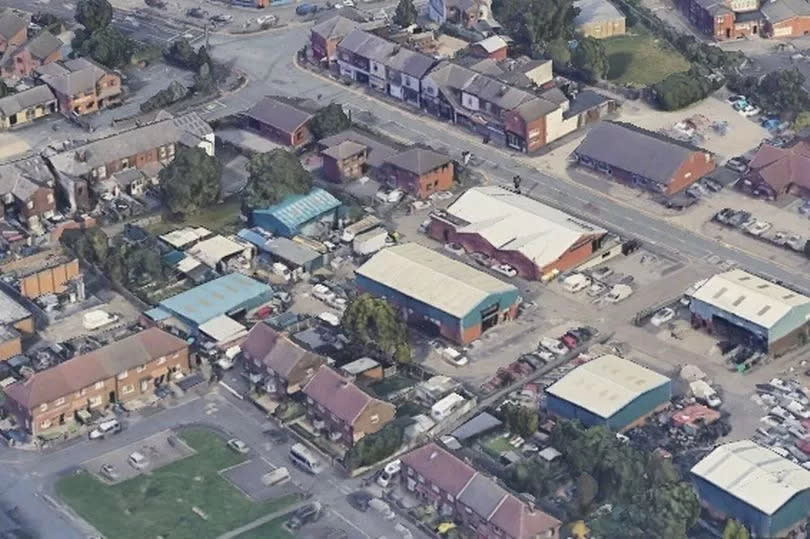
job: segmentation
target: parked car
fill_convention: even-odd
[[[630,296],[634,292],[630,286],[622,284],[618,284],[620,285],[615,285],[605,297],[605,300],[610,303],[617,303]]]
[[[120,433],[122,430],[122,426],[118,420],[109,420],[100,423],[88,435],[90,440],[102,439],[109,435]]]
[[[540,341],[539,346],[548,350],[556,355],[563,355],[567,353],[568,349],[560,340],[544,337]]]
[[[493,270],[507,277],[515,277],[517,274],[517,270],[510,265],[506,264],[500,264],[492,266]]]
[[[448,362],[457,367],[461,367],[466,366],[469,360],[465,355],[454,348],[450,347],[446,347],[439,352]]]
[[[335,297],[335,293],[330,290],[326,285],[322,284],[315,284],[312,289],[312,296],[321,301],[326,302],[332,301]]]
[[[753,105],[749,104],[738,111],[741,114],[746,117],[752,117],[760,114],[761,110],[757,107]]]
[[[108,463],[102,465],[100,469],[100,473],[109,480],[114,481],[120,478],[120,473],[114,465]]]
[[[602,267],[595,269],[591,271],[591,276],[595,279],[602,280],[606,279],[614,274],[614,270],[606,266],[602,266]]]
[[[777,231],[766,238],[769,242],[779,246],[784,246],[787,242],[789,237],[789,233],[785,231]]]
[[[743,159],[739,157],[729,159],[725,164],[725,167],[730,169],[736,172],[743,173],[747,172],[749,167],[747,163]]]
[[[670,321],[675,317],[675,310],[669,307],[665,307],[654,314],[651,320],[652,326],[659,327],[666,323]]]
[[[738,102],[743,101],[747,102],[747,100],[746,96],[742,95],[735,94],[726,99],[728,104],[733,105]]]
[[[282,430],[271,429],[267,429],[263,431],[265,435],[269,438],[272,443],[277,444],[281,444],[286,443],[289,439],[288,435]]]
[[[354,491],[347,495],[347,500],[349,504],[357,510],[365,512],[369,507],[369,502],[375,497],[368,492],[363,490],[358,491]]]
[[[706,177],[701,180],[701,184],[710,191],[717,193],[723,189],[723,185],[717,181],[711,178]]]
[[[759,236],[766,232],[772,227],[771,223],[763,221],[756,221],[747,227],[746,228],[747,233],[753,236]]]
[[[806,244],[805,238],[800,235],[796,234],[792,234],[787,240],[786,245],[795,251],[799,252],[803,251]]]
[[[224,14],[218,14],[211,17],[210,18],[211,21],[217,23],[225,23],[229,22],[234,18],[230,15]]]
[[[138,470],[145,469],[149,464],[149,460],[141,453],[136,451],[130,454],[128,458],[128,463],[134,468]]]
[[[570,293],[577,293],[589,287],[592,283],[591,279],[580,273],[575,273],[563,279],[563,288]]]
[[[604,293],[607,289],[607,285],[600,282],[595,282],[587,289],[587,295],[591,297],[595,297],[599,296]]]
[[[287,527],[293,530],[300,529],[304,524],[317,521],[322,516],[322,507],[320,503],[316,501],[302,507],[295,511],[291,519],[287,523]]]
[[[477,251],[470,253],[470,257],[478,264],[485,267],[489,267],[493,266],[496,262],[493,258],[486,254],[485,253]]]
[[[572,335],[567,333],[560,338],[560,341],[569,349],[573,349],[577,347],[578,343],[577,339]]]
[[[798,212],[802,215],[810,215],[810,200],[804,200],[800,206],[799,205]]]
[[[241,440],[236,438],[232,438],[227,441],[227,446],[231,449],[239,453],[245,454],[249,452],[249,448],[247,444]]]
[[[319,9],[317,5],[312,4],[308,3],[302,3],[297,6],[295,11],[297,15],[304,16],[312,13],[316,13]]]
[[[459,255],[463,255],[465,251],[463,246],[459,243],[455,242],[449,242],[444,245],[444,249],[454,254]]]

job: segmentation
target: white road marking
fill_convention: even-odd
[[[352,522],[335,510],[331,508],[331,512],[336,516],[355,529],[364,537],[370,539],[371,537],[360,528],[358,527]]]

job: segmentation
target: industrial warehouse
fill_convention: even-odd
[[[693,325],[705,328],[709,331],[776,355],[807,342],[810,331],[810,298],[799,293],[739,269],[735,269],[712,277],[695,291],[690,304]]]
[[[441,335],[459,344],[466,344],[476,339],[486,330],[506,320],[514,318],[517,312],[518,292],[516,287],[415,243],[410,243],[386,249],[378,253],[356,271],[357,284],[360,289],[375,296],[384,297],[406,313],[409,322]]]
[[[712,513],[719,518],[733,518],[745,524],[751,531],[752,536],[767,537],[788,537],[791,530],[803,523],[810,509],[810,471],[747,439],[719,446],[694,466],[691,471],[701,502]]]
[[[469,252],[482,252],[502,263],[512,265],[523,278],[536,280],[552,270],[565,271],[583,262],[598,249],[606,230],[557,210],[530,198],[496,186],[471,188],[443,211],[433,212],[428,232],[435,239],[445,242],[458,242]]]
[[[654,412],[667,406],[672,396],[671,381],[666,377],[630,361],[614,355],[604,355],[581,365],[546,389],[548,411],[556,415],[568,419],[578,419],[586,426],[603,425],[618,431],[632,428]]]

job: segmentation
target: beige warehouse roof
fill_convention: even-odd
[[[669,379],[662,375],[623,358],[613,355],[603,355],[578,367],[546,389],[547,393],[570,402],[603,418],[610,417],[643,393],[667,383]]]
[[[470,223],[457,231],[478,234],[499,250],[518,251],[539,266],[543,267],[557,260],[569,249],[584,236],[601,235],[607,233],[604,229],[555,209],[526,196],[514,193],[500,187],[490,186],[469,189],[447,208],[447,214]]]
[[[212,232],[203,227],[187,227],[180,229],[174,230],[168,233],[161,235],[160,238],[168,244],[176,248],[180,249],[191,243],[207,237],[211,236]]]
[[[248,247],[240,243],[220,235],[217,235],[197,243],[187,250],[187,253],[212,268],[225,258],[240,253]]]
[[[218,342],[226,342],[234,340],[247,334],[247,328],[226,315],[223,314],[212,319],[199,326],[199,330],[213,339]]]
[[[514,286],[415,243],[408,243],[386,249],[378,253],[356,270],[357,274],[378,282],[407,296],[439,309],[451,315],[462,318],[491,294],[516,291]]]
[[[810,471],[749,440],[742,440],[717,447],[691,469],[692,473],[754,507],[765,514],[772,515],[795,495],[810,488]]]
[[[789,313],[794,308],[810,304],[810,298],[799,293],[739,269],[735,269],[727,272],[715,275],[695,291],[693,298],[730,313],[765,328],[771,328]]]

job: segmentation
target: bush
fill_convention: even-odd
[[[345,456],[344,463],[347,468],[351,470],[376,463],[393,454],[403,444],[405,425],[410,422],[410,418],[396,419],[384,427],[379,431],[363,438],[349,449]]]
[[[669,111],[681,109],[703,99],[722,86],[723,79],[718,78],[713,80],[706,76],[701,74],[694,68],[688,72],[672,74],[652,87],[657,101],[661,108]]]

